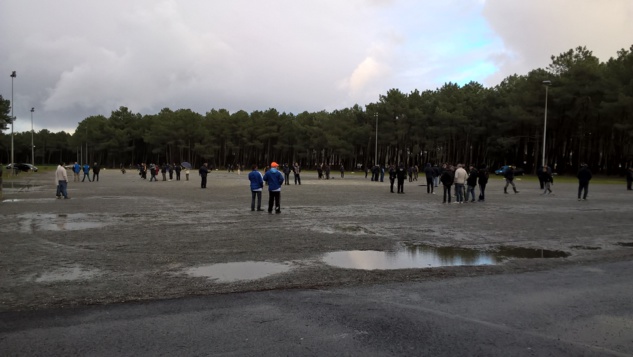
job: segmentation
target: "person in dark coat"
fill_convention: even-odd
[[[403,188],[404,186],[404,182],[407,177],[408,171],[407,173],[407,169],[404,164],[405,163],[400,163],[397,169],[396,168],[397,184],[397,193],[402,194],[404,194]]]
[[[466,198],[465,202],[469,202],[468,201],[469,194],[471,197],[471,203],[475,203],[475,189],[477,185],[478,176],[478,172],[476,168],[472,165],[469,168],[469,175],[467,179],[467,189]]]
[[[488,182],[489,176],[489,174],[486,165],[482,166],[478,172],[478,182],[480,190],[479,199],[479,201],[485,201],[485,189]]]
[[[391,164],[389,167],[389,172],[390,188],[390,192],[393,193],[394,193],[393,187],[396,179],[397,177],[395,164]]]
[[[440,180],[442,184],[444,189],[443,194],[443,203],[451,203],[451,186],[453,185],[454,177],[454,169],[452,166],[445,169],[440,176]]]
[[[582,200],[586,200],[587,198],[589,182],[592,178],[592,174],[588,167],[588,165],[583,163],[577,175],[579,181],[578,196],[578,200],[581,201],[581,193],[583,193]]]
[[[504,188],[504,194],[508,194],[507,189],[508,185],[512,185],[515,194],[519,193],[519,192],[516,188],[516,186],[513,181],[514,181],[514,171],[512,167],[508,166],[505,171],[504,173],[504,177],[506,181],[506,184]]]
[[[435,171],[431,165],[430,163],[427,163],[424,169],[425,177],[426,175],[427,190],[427,194],[432,193],[430,194],[434,194],[434,179]]]
[[[202,167],[199,170],[199,174],[201,178],[201,188],[205,189],[207,186],[207,176],[209,172],[208,165],[208,163],[204,163]],[[163,178],[165,178],[165,172],[163,171]],[[164,164],[163,169],[164,170],[166,170],[166,168]]]
[[[633,167],[629,167],[627,171],[627,190],[633,190],[632,186],[633,184]]]
[[[289,178],[290,172],[291,170],[289,165],[287,164],[289,163],[285,163],[283,167],[284,179],[285,185],[289,185],[290,180]]]
[[[180,163],[176,165],[175,166],[176,180],[179,181],[180,181],[180,176],[182,168],[181,164]]]
[[[92,168],[93,171],[93,175],[92,182],[97,181],[99,181],[99,177],[100,167],[97,162],[95,162]]]
[[[543,182],[544,192],[541,194],[544,195],[552,194],[551,186],[553,185],[553,177],[549,171],[548,173],[548,169],[545,165],[541,170],[541,174],[540,176]]]

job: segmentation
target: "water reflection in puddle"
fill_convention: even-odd
[[[84,214],[40,214],[31,213],[27,214],[18,215],[19,232],[27,232],[31,233],[37,231],[71,231],[82,230],[105,227],[108,223],[104,222],[99,222],[92,220],[94,218]]]
[[[90,279],[95,277],[100,273],[96,270],[85,270],[80,267],[76,266],[71,268],[61,268],[50,272],[46,272],[35,278],[35,282],[53,282],[64,281],[83,280]]]
[[[421,245],[410,245],[394,252],[370,251],[341,251],[324,254],[323,260],[326,264],[342,268],[369,270],[381,270],[457,266],[492,265],[499,264],[511,258],[543,258],[566,257],[570,254],[563,252],[538,249],[507,247],[499,247],[493,250],[481,250],[451,247],[437,247]]]
[[[185,273],[194,277],[207,277],[222,282],[230,282],[242,280],[251,280],[263,278],[275,274],[283,273],[288,271],[292,268],[286,264],[263,262],[248,261],[246,262],[236,262],[216,264],[209,265],[191,268],[186,270]]]

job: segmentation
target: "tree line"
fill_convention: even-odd
[[[206,162],[215,167],[225,167],[231,164],[267,164],[273,161],[284,163],[298,162],[308,168],[321,163],[343,164],[349,169],[365,166],[403,162],[408,165],[421,165],[425,163],[459,162],[494,167],[505,164],[516,165],[532,173],[541,165],[546,93],[547,99],[546,162],[560,173],[575,172],[583,162],[598,172],[617,174],[633,164],[633,46],[602,63],[584,46],[551,57],[548,68],[531,70],[527,75],[511,75],[494,87],[487,88],[475,81],[462,85],[447,83],[438,89],[405,93],[392,88],[375,103],[327,112],[280,113],[275,109],[248,113],[242,110],[232,113],[223,109],[213,109],[203,115],[188,109],[162,109],[158,114],[142,115],[122,106],[108,116],[96,115],[83,119],[72,134],[63,132],[53,133],[45,129],[34,134],[36,164],[63,161],[98,162],[102,165],[113,167],[140,163],[189,162],[196,166]],[[15,134],[15,161],[30,162],[31,132]],[[4,133],[0,139],[3,163],[10,157],[10,136]],[[10,123],[8,101],[0,98],[1,125]],[[544,80],[551,83],[546,90]]]

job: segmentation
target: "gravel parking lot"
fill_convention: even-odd
[[[541,196],[537,181],[517,180],[519,194],[503,194],[503,179],[491,176],[486,203],[442,204],[441,190],[435,195],[427,194],[423,179],[414,183],[405,182],[405,195],[390,194],[388,183],[372,182],[360,174],[347,174],[345,179],[317,180],[315,172],[303,172],[301,185],[283,186],[281,197],[282,213],[251,212],[247,175],[218,171],[211,173],[207,190],[200,189],[198,174],[192,174],[191,181],[147,182],[131,171],[102,170],[100,182],[69,182],[70,200],[55,200],[54,173],[48,172],[23,174],[14,180],[5,179],[0,208],[0,311],[9,311],[174,298],[185,296],[296,288],[308,289],[434,279],[545,270],[560,266],[629,260],[633,257],[632,195],[621,185],[591,185],[588,201],[576,201],[576,184],[556,183],[553,196]],[[517,258],[490,265],[463,265],[427,268],[365,270],[339,267],[328,264],[324,257],[333,252],[364,251],[417,254],[411,247],[422,247],[487,250],[508,246],[566,252],[568,257],[524,259]],[[263,199],[266,206],[268,194],[264,191]]]

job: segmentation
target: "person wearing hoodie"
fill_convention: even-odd
[[[468,201],[469,196],[471,196],[471,203],[475,203],[475,189],[477,185],[478,176],[478,172],[472,164],[469,169],[470,169],[469,174],[467,180],[467,192],[465,202],[469,202]]]
[[[581,195],[582,193],[582,200],[586,200],[587,198],[589,182],[592,178],[592,174],[588,167],[588,165],[583,163],[577,175],[579,181],[578,196],[578,200],[581,201]]]
[[[442,173],[440,177],[440,180],[443,186],[444,190],[443,203],[451,203],[451,186],[453,185],[454,177],[453,168],[452,166],[450,167],[446,167],[446,168]]]
[[[263,211],[261,208],[261,200],[262,196],[263,184],[264,183],[262,174],[258,170],[258,165],[252,165],[252,171],[249,173],[248,178],[250,182],[250,186],[252,194],[251,211],[255,211],[255,202],[257,197],[257,211]],[[284,168],[288,166],[286,165]]]
[[[479,199],[479,201],[485,201],[485,189],[489,178],[489,174],[486,165],[483,165],[478,172],[478,182],[480,190]]]
[[[431,165],[430,163],[427,163],[424,169],[427,185],[427,194],[432,193],[430,194],[434,194],[434,179],[435,171]]]
[[[275,162],[271,162],[271,169],[267,171],[263,177],[263,181],[264,181],[268,184],[269,196],[268,212],[272,214],[273,205],[277,214],[281,213],[280,203],[280,199],[281,187],[284,181],[284,178],[282,173],[278,171],[278,164]]]

